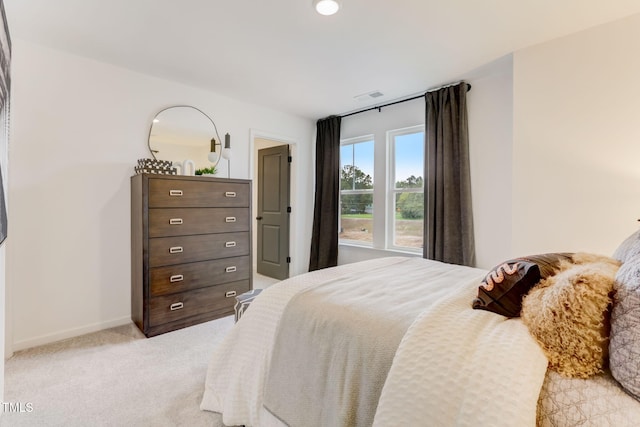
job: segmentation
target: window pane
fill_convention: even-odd
[[[394,189],[422,189],[424,185],[423,179],[424,165],[424,131],[395,135],[392,140],[394,157],[393,162],[394,179],[392,181]],[[423,232],[424,196],[422,191],[412,191],[397,191],[394,196],[395,206],[393,223],[393,246],[414,249],[419,249],[423,247]]]
[[[374,164],[374,141],[369,141],[353,144],[354,148],[354,164],[356,171],[354,179],[354,189],[366,189],[373,188]]]
[[[341,190],[346,190],[369,189],[373,188],[374,149],[374,143],[372,140],[363,142],[345,145],[341,146],[340,156],[341,170]]]
[[[339,239],[345,239],[370,243],[373,243],[373,212],[372,208],[373,196],[372,192],[367,194],[345,194],[341,195],[341,210]]]
[[[349,167],[353,165],[353,144],[341,146],[340,155],[341,171],[346,171]],[[353,190],[353,175],[346,174],[343,172],[341,175],[341,190]]]
[[[395,188],[423,188],[424,156],[424,133],[422,132],[408,134],[395,136],[394,140],[395,162]]]
[[[340,204],[340,229],[339,238],[373,244],[373,179],[374,157],[374,140],[352,143],[341,146],[341,190],[369,190],[362,194],[347,194],[341,193]]]
[[[413,248],[423,248],[423,238],[424,194],[421,192],[400,192],[396,194],[395,207],[394,230],[394,246]]]

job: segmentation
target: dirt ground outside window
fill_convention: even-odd
[[[411,220],[395,219],[395,240],[394,245],[397,246],[411,248],[423,248],[423,219]],[[349,240],[372,243],[373,239],[373,220],[370,218],[350,218],[342,216],[341,221],[342,230],[339,234],[339,238]]]

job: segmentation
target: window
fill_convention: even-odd
[[[339,238],[341,244],[364,245],[379,249],[421,252],[423,247],[424,207],[424,125],[419,125],[400,129],[383,131],[376,134],[376,139],[373,135],[341,140],[340,165],[341,169]],[[378,170],[374,169],[374,152],[383,157],[386,152],[386,159],[381,159],[376,163]],[[374,175],[379,180],[374,185]]]
[[[364,245],[379,249],[421,252],[423,247],[424,211],[424,126],[420,125],[394,130],[382,131],[376,134],[377,138],[372,135],[348,139],[341,141],[340,163],[341,171],[339,240],[341,244]],[[378,170],[374,169],[374,153],[386,153],[386,158],[377,162]],[[378,178],[378,184],[374,185],[374,176]]]
[[[340,194],[340,226],[339,239],[350,241],[351,243],[373,245],[373,209],[374,187],[373,175],[374,169],[374,142],[373,137],[363,137],[342,141],[340,156],[340,175],[341,179]]]
[[[388,132],[387,137],[389,148],[389,186],[387,192],[389,209],[387,223],[388,247],[398,249],[419,251],[423,247],[424,205],[424,126],[417,126]]]

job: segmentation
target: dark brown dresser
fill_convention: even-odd
[[[132,238],[131,257],[132,267],[131,304],[132,320],[147,337],[153,336],[227,315],[232,314],[236,296],[252,289],[251,230],[251,181],[208,177],[142,174],[131,177],[131,232]]]

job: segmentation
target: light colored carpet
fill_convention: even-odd
[[[4,413],[0,418],[0,426],[133,426],[221,426],[220,415],[199,410],[203,392],[207,366],[214,348],[234,325],[233,315],[148,339],[132,324],[102,331],[19,352],[5,362],[5,402],[32,404],[32,412]]]

